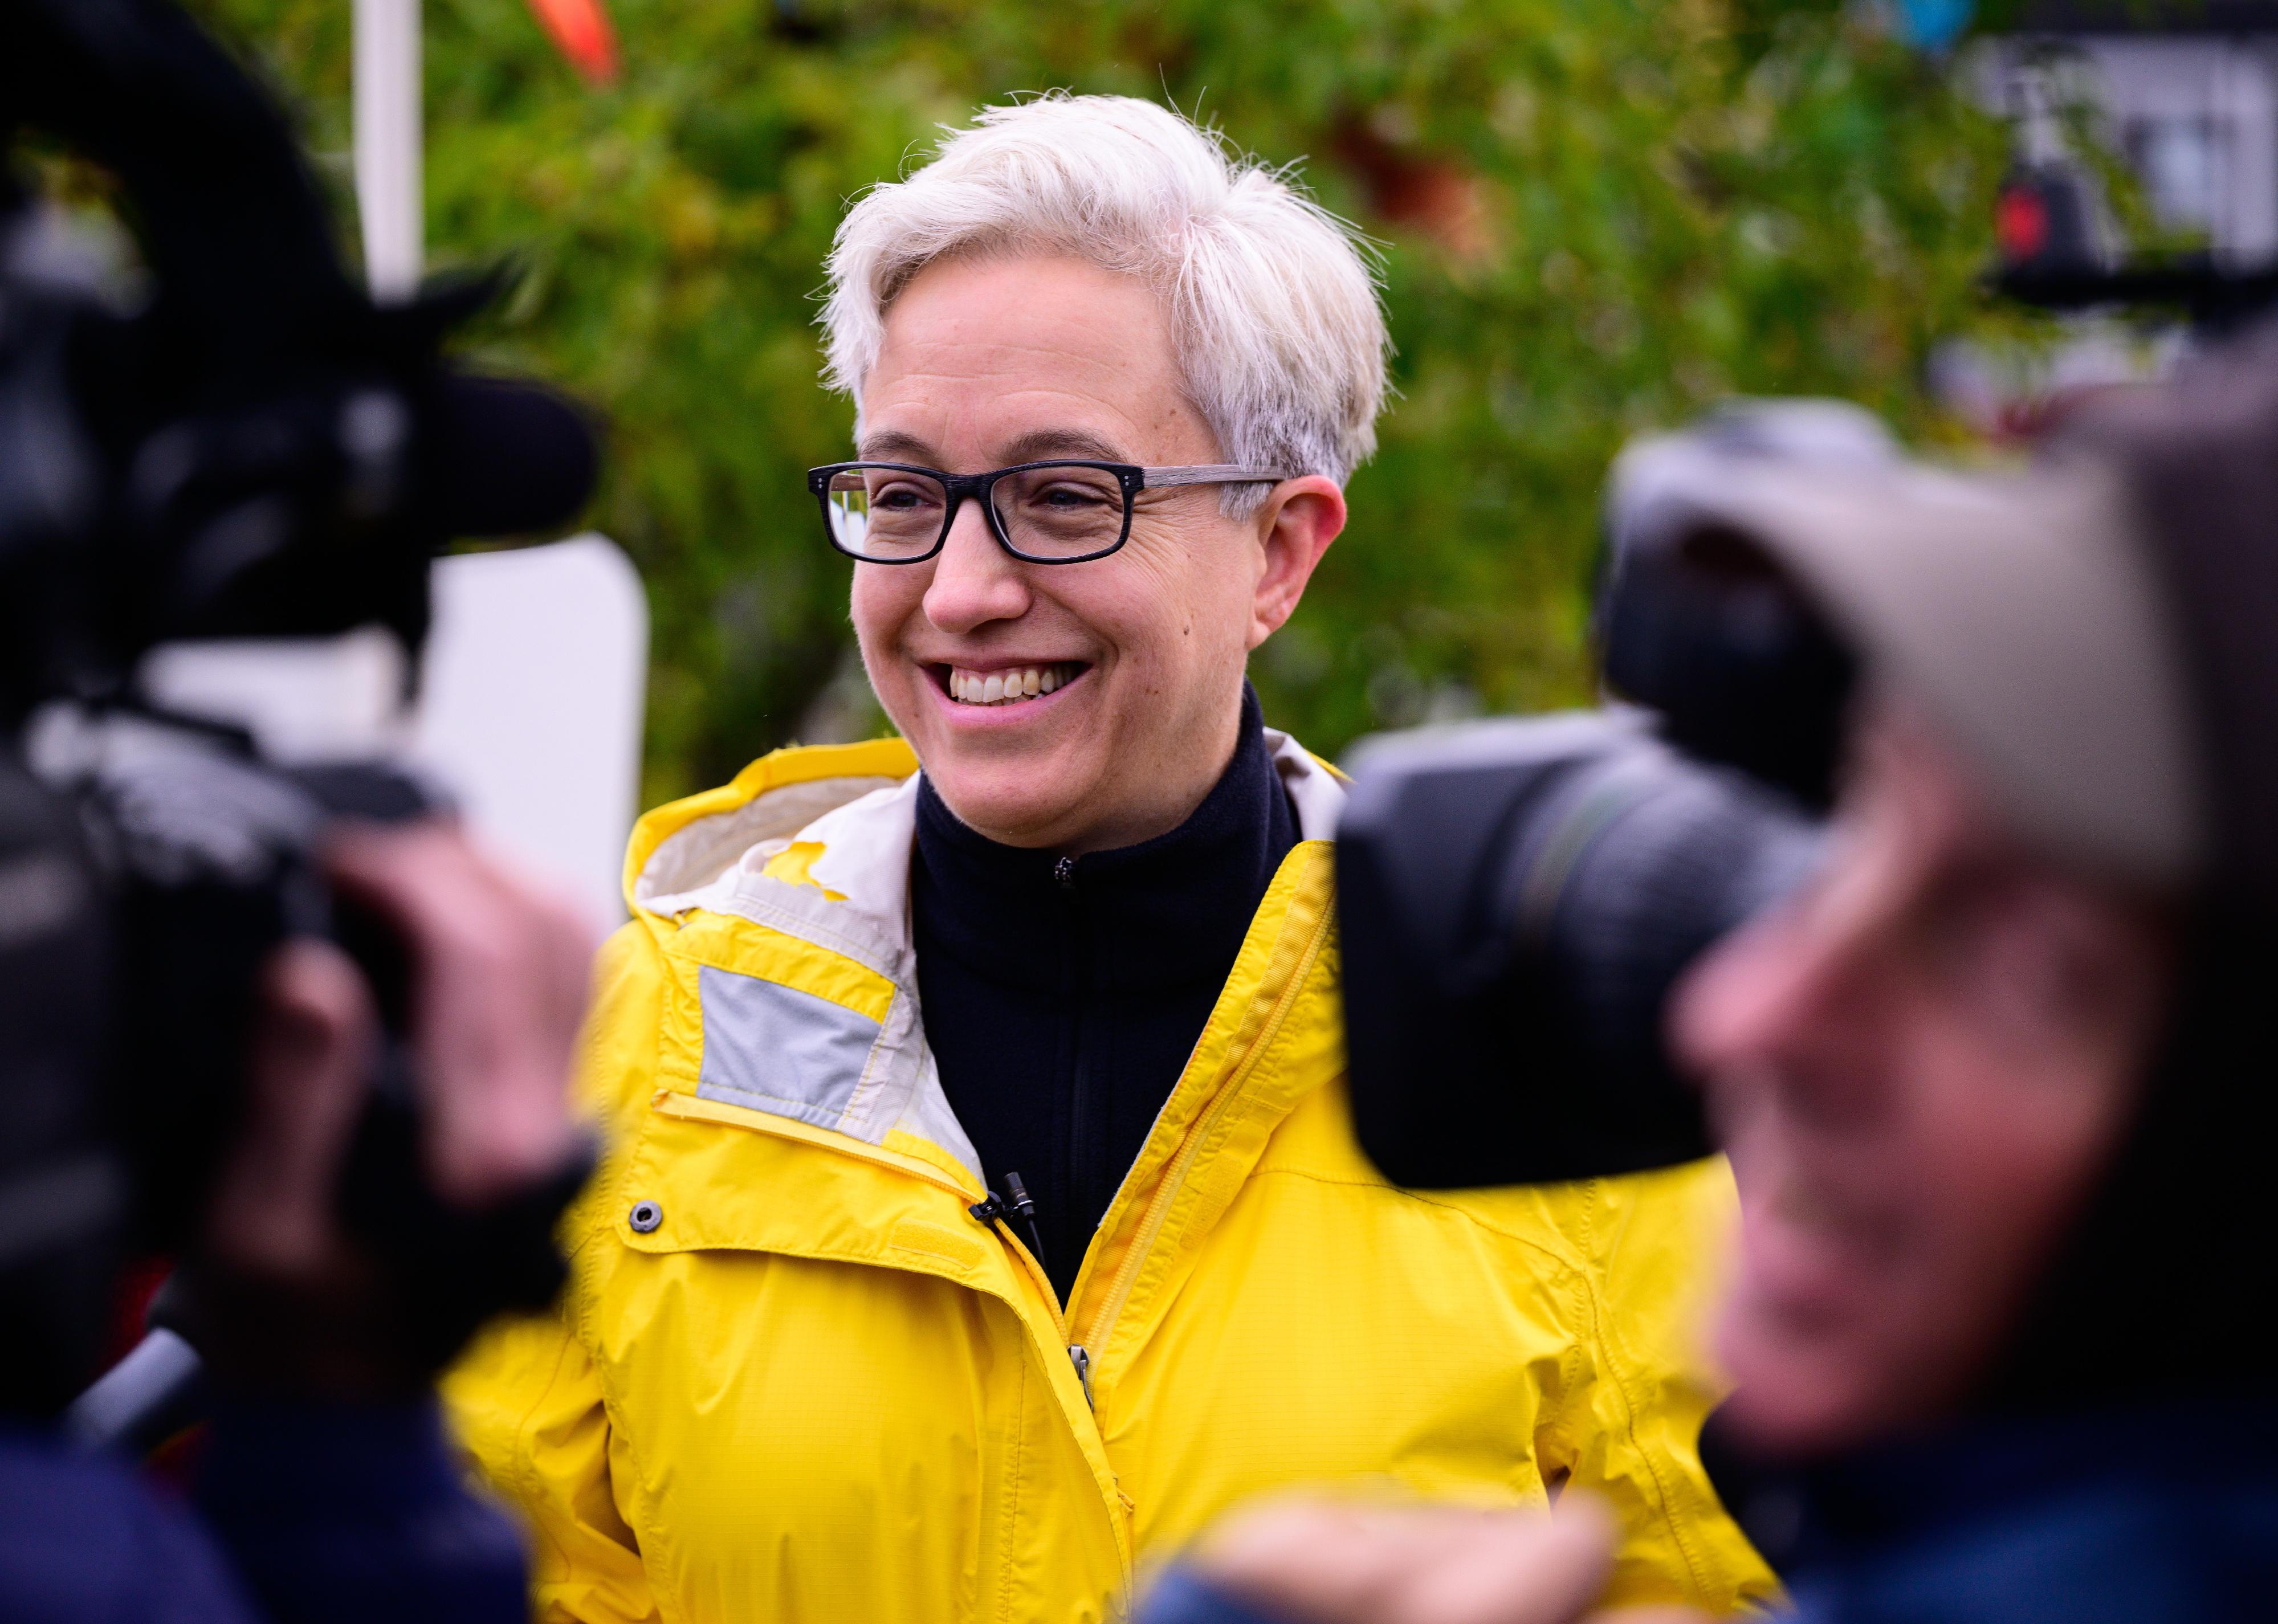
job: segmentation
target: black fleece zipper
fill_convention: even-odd
[[[1064,1303],[1099,1222],[1177,1079],[1229,973],[1251,917],[1296,830],[1250,701],[1234,759],[1204,804],[1177,830],[1136,847],[1074,856],[997,845],[958,821],[929,784],[921,786],[912,883],[921,999],[927,1033],[950,1104],[974,1145],[990,1188],[1008,1199],[1007,1173],[1019,1172],[1035,1216],[1033,1249]]]

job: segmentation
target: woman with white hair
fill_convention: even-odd
[[[852,615],[869,677],[900,739],[775,752],[720,788],[644,818],[627,866],[632,918],[605,954],[585,1074],[615,1148],[570,1230],[575,1274],[558,1317],[497,1332],[449,1384],[460,1430],[497,1487],[530,1514],[540,1613],[575,1620],[1075,1620],[1119,1616],[1139,1575],[1238,1498],[1285,1485],[1344,1482],[1523,1505],[1572,1483],[1606,1498],[1625,1529],[1615,1597],[1731,1608],[1766,1575],[1701,1479],[1694,1440],[1713,1387],[1691,1354],[1689,1319],[1731,1197],[1721,1166],[1528,1192],[1420,1197],[1389,1187],[1353,1147],[1345,1112],[1328,842],[1342,793],[1334,774],[1261,721],[1244,662],[1288,618],[1345,518],[1343,480],[1372,450],[1387,346],[1373,286],[1350,234],[1285,180],[1164,109],[1119,98],[1053,97],[988,110],[924,168],[852,206],[830,263],[829,375],[858,401],[857,459],[809,475],[817,541],[852,558]]]

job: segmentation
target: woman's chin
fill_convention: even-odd
[[[925,768],[935,790],[962,823],[1001,844],[1022,847],[1058,846],[1067,842],[1069,827],[1082,811],[1082,797],[1070,794],[1071,782],[1089,782],[1056,759],[1036,762],[1008,760],[993,756],[976,760],[958,759],[963,754],[952,745],[925,760]]]
[[[917,713],[904,728],[935,789],[962,822],[1006,844],[1037,845],[1059,843],[1101,776],[1081,759],[1085,730],[1069,725],[1084,704],[1086,682],[1010,704],[969,704],[953,698],[929,682],[915,695]]]

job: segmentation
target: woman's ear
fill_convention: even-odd
[[[1316,475],[1285,481],[1275,486],[1256,519],[1261,551],[1261,566],[1255,591],[1248,646],[1254,650],[1288,620],[1297,606],[1317,565],[1347,522],[1347,507],[1341,487],[1326,477]]]

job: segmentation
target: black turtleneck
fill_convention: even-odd
[[[1005,1194],[1007,1174],[1017,1173],[1036,1206],[1044,1266],[1064,1302],[1097,1225],[1181,1072],[1231,970],[1250,923],[1280,861],[1296,842],[1296,820],[1265,743],[1257,700],[1245,684],[1238,741],[1228,767],[1195,812],[1174,831],[1135,846],[1073,857],[998,844],[960,823],[927,782],[920,786],[912,889],[923,1025],[951,1106],[973,1142],[992,1190]]]

